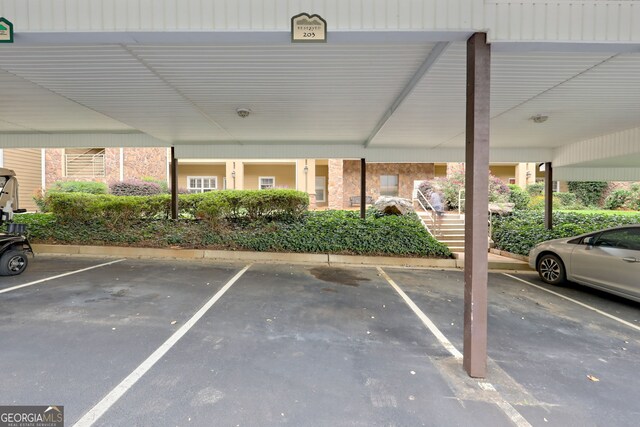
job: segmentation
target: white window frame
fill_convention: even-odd
[[[316,198],[316,202],[326,202],[326,195],[327,191],[326,184],[326,176],[320,176],[316,175],[316,181],[315,190]],[[317,180],[321,178],[322,180],[322,194],[323,196],[321,200],[318,196],[318,189],[319,189],[317,181]]]
[[[218,187],[217,182],[217,176],[187,176],[187,189],[189,193],[201,193],[210,191],[217,190]],[[191,179],[201,179],[201,187],[191,187]],[[213,186],[209,187],[204,187],[204,180],[213,181]]]
[[[258,188],[261,190],[267,189],[271,189],[275,188],[276,184],[275,176],[260,176],[258,180]],[[272,183],[270,187],[263,187],[263,179],[268,179],[272,180]]]

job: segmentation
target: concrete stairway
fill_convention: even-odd
[[[464,214],[452,213],[445,212],[440,221],[441,224],[439,233],[432,229],[431,218],[430,213],[419,210],[415,211],[429,227],[436,238],[443,243],[447,245],[452,252],[464,252],[465,238],[465,225]]]

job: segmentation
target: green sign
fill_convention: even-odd
[[[14,34],[13,31],[13,24],[5,18],[1,17],[0,20],[0,43],[13,43]]]

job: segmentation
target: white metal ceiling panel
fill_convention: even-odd
[[[362,142],[432,48],[434,44],[386,45],[338,45],[324,44],[308,46],[290,44],[281,46],[252,46],[218,47],[212,46],[166,47],[132,46],[131,51],[164,80],[224,127],[233,141],[290,141],[317,140]],[[192,141],[220,140],[226,137],[203,133]],[[252,112],[249,117],[242,119],[236,113],[236,108],[249,108]]]

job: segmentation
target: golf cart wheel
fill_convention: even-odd
[[[0,275],[7,276],[17,275],[22,273],[26,268],[28,264],[28,260],[27,256],[25,252],[21,250],[9,250],[3,254],[0,258]]]
[[[546,254],[541,257],[537,265],[537,270],[541,279],[545,282],[554,285],[559,285],[565,282],[566,278],[566,273],[564,265],[560,258],[552,254]]]

